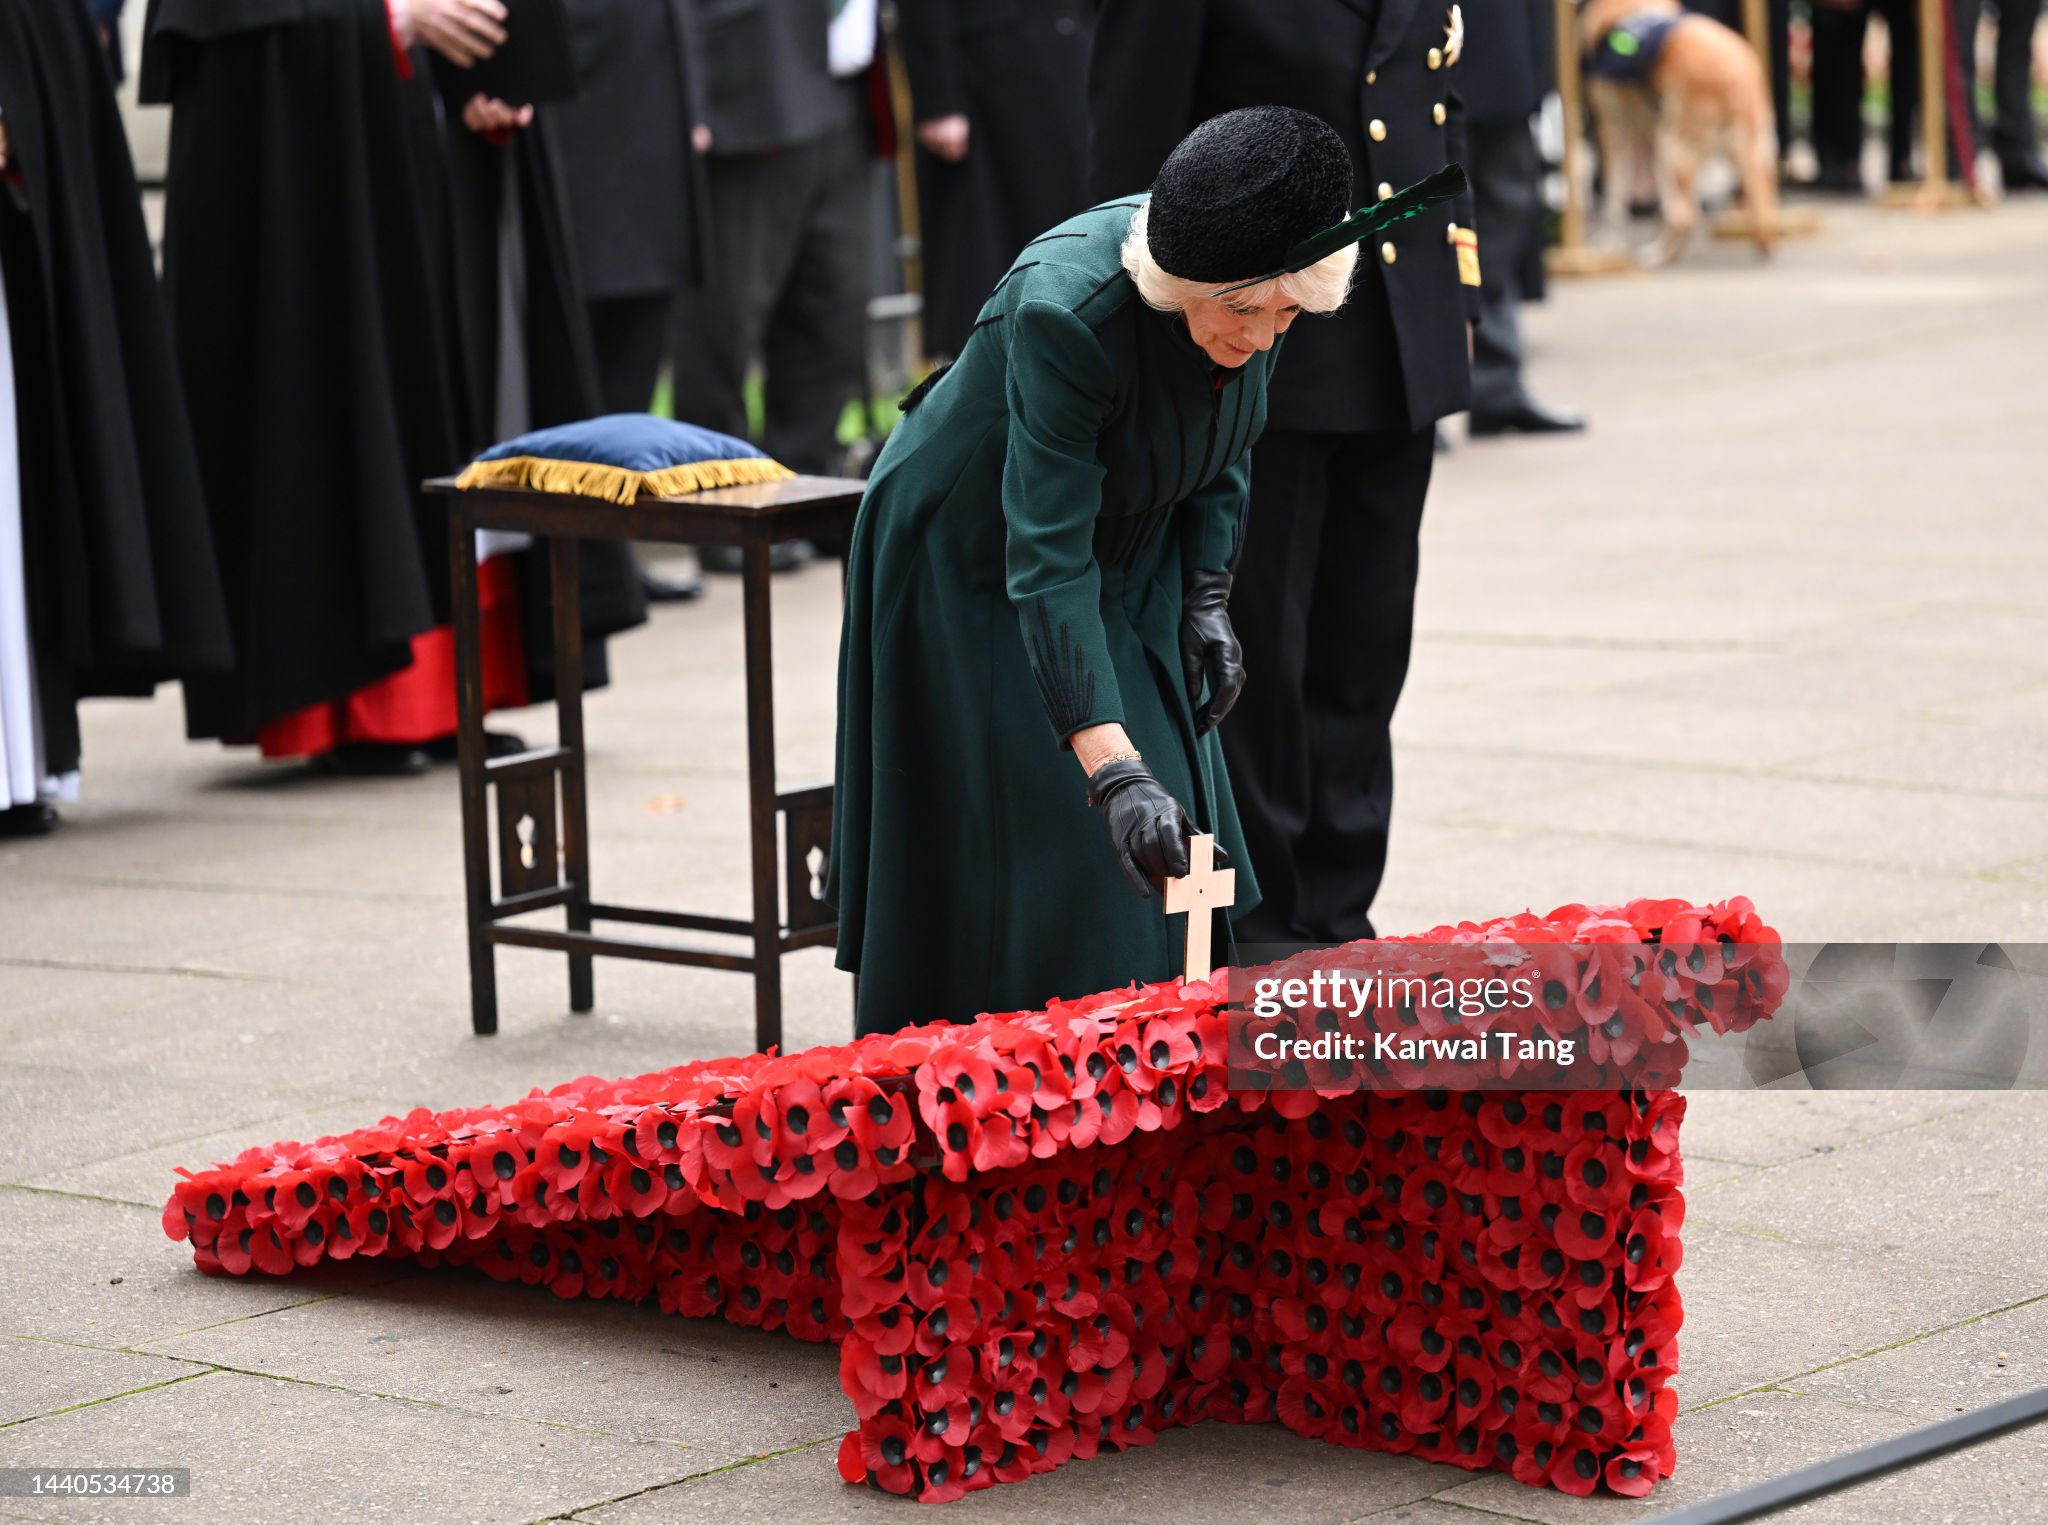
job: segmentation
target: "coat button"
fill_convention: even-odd
[[[1384,263],[1390,265],[1396,261],[1397,255],[1396,248],[1392,241],[1382,243],[1380,250],[1381,257]]]
[[[1376,142],[1384,141],[1387,135],[1387,130],[1384,121],[1377,119],[1372,119],[1368,125],[1368,133],[1371,139]]]
[[[1459,226],[1453,222],[1446,227],[1446,238],[1447,244],[1456,245]]]
[[[1380,182],[1377,187],[1377,197],[1381,200],[1389,199],[1394,192],[1390,182]]]
[[[1428,68],[1433,71],[1441,68],[1443,60],[1442,49],[1432,47],[1427,52],[1427,62]]]
[[[1375,70],[1369,70],[1365,77],[1365,83],[1370,86],[1376,83],[1377,75]]]
[[[1446,121],[1446,109],[1443,103],[1436,103],[1432,109],[1432,117],[1434,122],[1441,127]]]

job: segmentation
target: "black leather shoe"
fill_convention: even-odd
[[[0,838],[13,838],[48,835],[61,824],[61,817],[55,807],[44,801],[0,810]]]
[[[332,776],[365,778],[374,777],[404,777],[425,773],[432,767],[433,759],[426,748],[399,743],[351,742],[341,744],[311,760],[316,771]]]
[[[701,575],[671,577],[642,568],[638,574],[642,592],[649,603],[672,603],[692,601],[703,596],[706,586]]]
[[[2024,189],[2031,190],[2048,189],[2048,164],[2038,152],[2001,162],[2002,184],[2007,192]]]
[[[1469,434],[1475,438],[1513,432],[1526,433],[1554,433],[1583,431],[1587,426],[1585,418],[1571,410],[1552,408],[1525,397],[1502,410],[1472,410],[1469,420]]]
[[[1813,191],[1859,195],[1864,193],[1865,187],[1859,170],[1855,165],[1843,163],[1823,166],[1809,186]]]
[[[486,730],[484,734],[486,759],[496,759],[516,755],[530,749],[520,734],[504,731]],[[451,763],[459,759],[459,740],[454,734],[428,741],[422,749],[434,762]]]

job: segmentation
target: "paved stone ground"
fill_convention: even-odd
[[[1475,444],[1446,459],[1429,512],[1415,669],[1400,716],[1399,830],[1382,909],[1389,930],[1573,899],[1749,893],[1790,939],[2048,938],[2048,622],[2038,436],[2048,335],[2048,204],[1932,220],[1849,210],[1767,267],[1724,245],[1667,274],[1563,287],[1533,322],[1540,389],[1593,412],[1588,438]],[[831,1352],[781,1339],[399,1267],[236,1282],[202,1278],[157,1227],[172,1170],[279,1137],[315,1137],[406,1108],[499,1100],[580,1073],[634,1073],[747,1044],[745,982],[700,971],[601,965],[597,1014],[568,1018],[560,967],[535,955],[503,954],[504,1033],[474,1040],[466,1023],[454,778],[339,785],[180,743],[176,697],[89,709],[87,796],[60,837],[0,851],[0,1464],[189,1464],[198,1493],[184,1504],[101,1506],[98,1518],[414,1521],[910,1518],[908,1507],[837,1483],[831,1449],[847,1420]],[[1680,1503],[2048,1382],[2048,1097],[1837,1094],[1702,1094],[1693,1100],[1679,1472],[1656,1502]],[[619,689],[594,701],[596,863],[605,896],[743,909],[737,591],[724,584],[616,648]],[[1651,1511],[1302,1442],[1278,1430],[1210,1427],[952,1507],[958,1517],[1623,1521]],[[2037,1431],[1808,1510],[1816,1521],[2018,1521],[2048,1518],[2048,1450]],[[822,779],[830,756],[835,577],[815,568],[783,583],[779,627],[785,775]],[[820,954],[791,963],[792,1041],[842,1035],[848,993]],[[81,1518],[79,1512],[0,1499],[0,1518]]]

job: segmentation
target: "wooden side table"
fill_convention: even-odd
[[[836,912],[813,892],[831,836],[831,785],[778,793],[774,742],[770,550],[777,542],[813,538],[848,540],[865,483],[853,479],[798,477],[777,482],[710,490],[678,498],[642,497],[632,505],[521,488],[455,489],[453,478],[433,479],[425,489],[447,500],[459,708],[459,755],[473,1028],[480,1035],[498,1030],[494,951],[501,944],[567,954],[571,1011],[588,1012],[594,1005],[593,959],[602,955],[751,973],[755,986],[755,1048],[760,1051],[781,1042],[781,956],[836,941]],[[600,903],[593,899],[587,822],[578,541],[588,538],[734,546],[741,550],[747,718],[752,914],[746,919]],[[559,745],[488,759],[484,741],[476,536],[480,528],[545,536],[550,547]],[[607,921],[750,939],[751,954],[599,934],[592,925]],[[557,907],[566,908],[566,930],[511,924],[519,917]]]

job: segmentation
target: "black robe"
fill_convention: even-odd
[[[93,694],[145,694],[161,679],[227,668],[233,650],[187,416],[125,136],[95,34],[79,0],[0,0],[0,98],[19,182],[0,187],[0,254],[8,296],[18,411],[26,587],[44,730],[46,771],[60,775],[77,767],[80,747],[74,700]]]
[[[408,99],[419,165],[432,165],[431,179],[420,177],[455,396],[454,410],[462,463],[511,435],[592,416],[604,411],[583,285],[569,228],[570,211],[549,107],[538,108],[534,122],[500,147],[461,126],[464,93],[460,71],[429,67],[417,51],[416,87]],[[644,623],[648,609],[629,544],[591,540],[580,551],[585,688],[602,687],[609,679],[604,638]],[[529,694],[536,702],[553,694],[552,604],[547,556],[528,553],[519,568]],[[428,522],[431,566],[445,566],[445,518],[435,513]],[[517,286],[518,330],[509,335],[502,329],[508,262]],[[447,579],[434,578],[437,619],[447,619]]]
[[[454,472],[496,437],[498,215],[508,172],[524,187],[520,243],[530,284],[520,351],[527,356],[526,422],[534,427],[596,412],[594,369],[543,140],[529,129],[503,150],[476,138],[439,102],[422,62],[400,78],[382,0],[153,0],[143,64],[143,98],[174,104],[165,235],[166,280],[242,661],[230,677],[186,686],[189,734],[237,739],[312,703],[339,699],[409,663],[411,638],[447,619],[445,519],[417,490],[422,478]],[[614,569],[586,622],[595,636],[642,618],[616,551],[591,557]],[[529,666],[539,692],[548,687],[544,642]],[[545,609],[526,599],[528,630],[544,629]],[[602,677],[602,647],[591,646],[592,677]]]
[[[1021,247],[1041,231],[1086,208],[1087,75],[1093,7],[1087,0],[1044,0],[1022,7],[1004,0],[898,0],[899,33],[915,121],[962,114],[970,120],[966,158],[952,164],[918,148],[917,171],[922,241],[925,349],[932,355],[958,355],[984,302]]]

